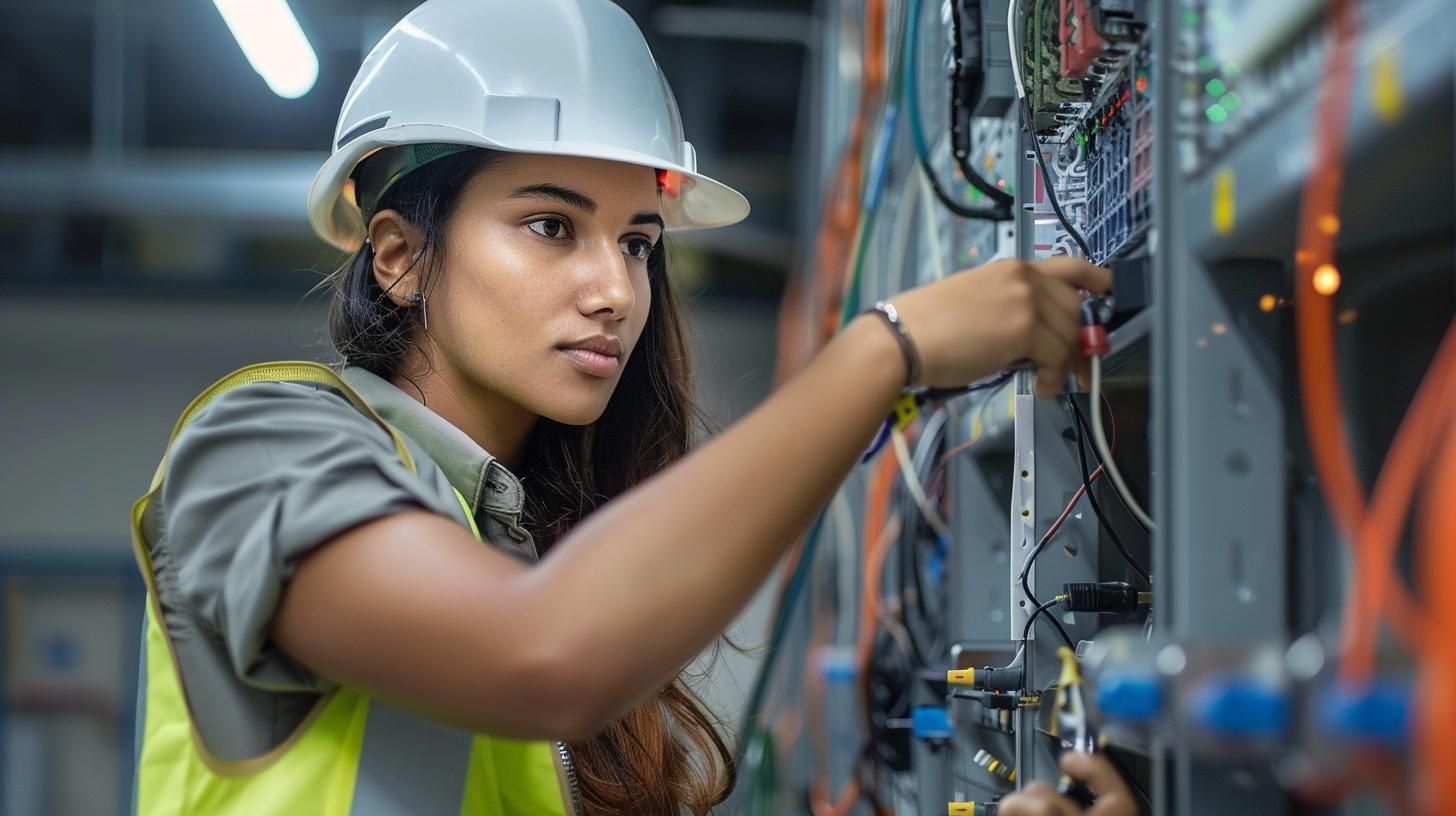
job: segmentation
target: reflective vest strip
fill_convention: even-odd
[[[369,709],[350,816],[455,816],[461,812],[462,793],[465,789],[471,751],[472,734],[442,725],[374,700]]]

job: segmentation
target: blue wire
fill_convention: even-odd
[[[891,431],[894,421],[893,417],[886,420],[882,425],[880,430],[871,444],[862,455],[860,459],[860,464],[868,463],[872,459],[881,451],[891,435]]]
[[[889,152],[897,129],[899,109],[897,104],[891,100],[886,106],[874,153],[873,168],[862,206],[866,212],[876,209],[890,170]]]

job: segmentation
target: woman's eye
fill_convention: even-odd
[[[643,238],[631,238],[622,243],[623,250],[629,256],[635,259],[645,261],[650,255],[654,245],[649,241]]]
[[[564,237],[568,231],[566,222],[558,218],[543,218],[531,222],[527,225],[529,229],[541,236],[552,239]]]

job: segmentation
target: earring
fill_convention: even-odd
[[[421,307],[425,332],[429,332],[428,323],[428,308],[426,299],[423,293],[417,292],[412,294],[406,299],[409,303]]]

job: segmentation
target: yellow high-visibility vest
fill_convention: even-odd
[[[560,743],[509,740],[453,729],[384,704],[354,689],[341,688],[323,696],[285,742],[259,757],[227,762],[209,753],[191,716],[172,643],[163,625],[148,546],[141,519],[159,491],[168,460],[165,453],[147,493],[135,504],[132,514],[133,550],[148,590],[144,646],[144,715],[136,775],[136,813],[145,816],[559,816],[567,814],[563,785],[577,798],[569,755]],[[202,408],[227,390],[258,382],[311,382],[334,388],[391,434],[402,461],[414,473],[415,461],[403,438],[331,369],[311,362],[264,363],[239,369],[208,388],[189,405],[174,429],[169,446]],[[466,520],[477,539],[481,537],[466,499],[457,492]]]

